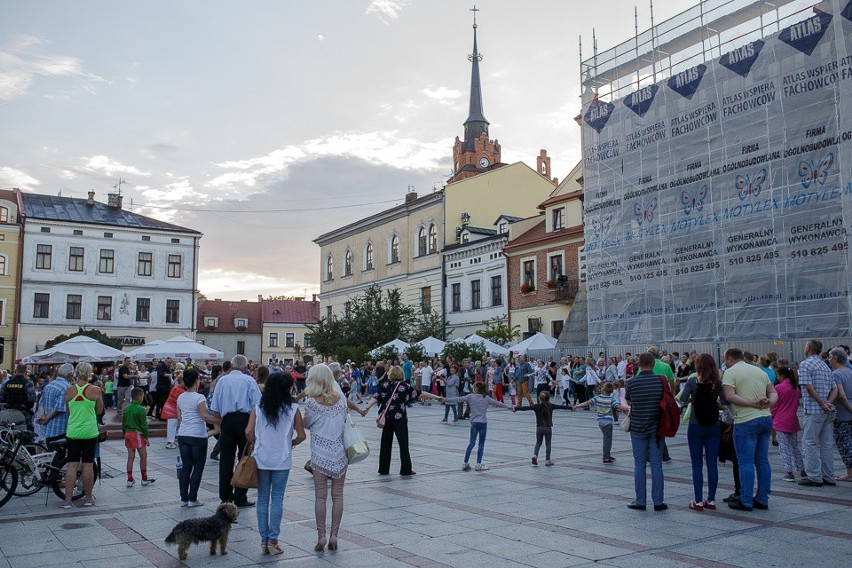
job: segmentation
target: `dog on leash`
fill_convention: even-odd
[[[231,524],[237,521],[239,511],[233,503],[223,503],[218,506],[215,514],[209,517],[188,519],[177,524],[164,541],[169,544],[177,544],[179,559],[184,561],[187,557],[187,551],[191,545],[206,541],[210,541],[210,554],[215,556],[217,543],[219,544],[220,554],[225,556]]]

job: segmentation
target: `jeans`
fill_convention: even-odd
[[[703,476],[704,462],[706,457],[708,487],[707,502],[715,502],[716,492],[718,484],[718,458],[721,434],[718,424],[710,426],[689,423],[687,437],[692,467],[692,474],[694,490],[694,499],[697,504],[703,503]]]
[[[598,420],[598,424],[603,436],[603,460],[611,460],[611,452],[613,436],[613,420]]]
[[[755,500],[762,504],[767,505],[771,486],[771,468],[768,458],[768,451],[772,426],[772,418],[768,415],[745,422],[734,425],[733,439],[739,464],[740,482],[741,486],[740,497],[740,502],[750,508]],[[755,470],[757,479],[757,491],[755,494]]]
[[[805,468],[809,479],[816,482],[827,480],[834,481],[833,452],[833,430],[834,414],[821,412],[817,414],[805,414],[803,432],[802,445]]]
[[[450,409],[453,409],[452,410],[454,421],[457,421],[457,414],[456,405],[453,403],[448,403],[450,404],[445,404],[445,411],[444,420],[448,419]]]
[[[197,501],[198,491],[200,485],[207,456],[207,438],[184,436],[178,436],[178,444],[182,465],[179,476],[179,486],[181,502]]]
[[[277,542],[283,514],[283,501],[290,470],[272,470],[258,469],[257,508],[258,529],[262,543]]]
[[[536,444],[534,450],[534,454],[537,458],[539,452],[543,441],[545,443],[546,455],[546,460],[550,460],[551,456],[552,427],[537,427],[536,432]]]
[[[469,459],[473,448],[476,443],[478,436],[477,464],[481,464],[484,451],[484,445],[487,432],[487,423],[483,422],[472,422],[470,426],[470,441],[465,453],[464,463],[469,463]]]
[[[656,429],[645,433],[630,432],[634,461],[634,476],[636,503],[640,505],[646,505],[647,496],[646,475],[646,462],[650,460],[652,481],[652,499],[654,505],[664,504],[664,485],[662,464],[661,445],[657,442]]]

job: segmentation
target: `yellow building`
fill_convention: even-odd
[[[262,300],[262,337],[261,358],[262,364],[268,364],[271,360],[275,359],[286,364],[292,364],[298,360],[309,362],[314,360],[315,352],[311,344],[311,332],[308,326],[318,322],[320,314],[320,305],[318,301],[307,301],[303,299],[294,299],[290,300]]]
[[[0,349],[0,366],[7,369],[13,367],[17,337],[17,314],[20,285],[21,227],[19,212],[20,206],[17,192],[8,190],[0,190],[0,341],[2,345]]]

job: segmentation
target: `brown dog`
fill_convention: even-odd
[[[226,551],[229,533],[231,526],[238,519],[239,511],[233,503],[223,503],[218,506],[216,513],[210,517],[189,519],[182,521],[176,525],[165,539],[166,543],[178,545],[178,555],[181,560],[186,560],[188,549],[191,545],[206,541],[210,541],[210,554],[215,556],[218,541],[221,555],[227,555]]]

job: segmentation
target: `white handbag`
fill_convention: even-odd
[[[364,460],[369,456],[370,450],[365,437],[355,425],[347,411],[344,425],[343,436],[343,441],[349,463],[354,464]]]

